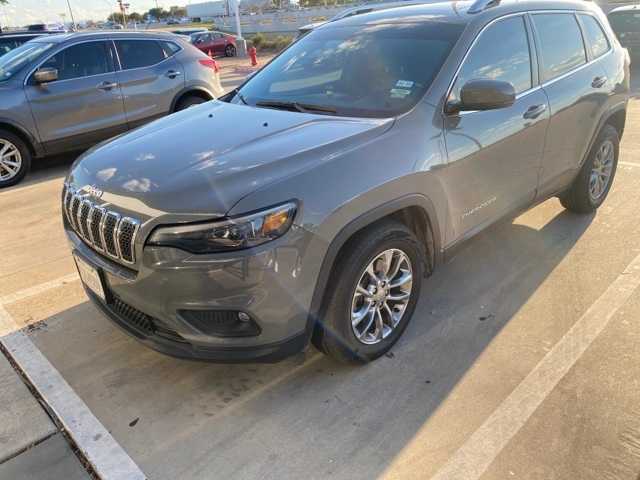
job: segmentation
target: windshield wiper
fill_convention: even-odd
[[[256,103],[256,106],[271,108],[290,110],[297,111],[303,113],[312,113],[335,114],[336,110],[331,107],[296,102],[278,101],[262,101]]]
[[[248,103],[243,95],[238,91],[237,90],[236,94],[241,101],[244,105],[248,105]]]

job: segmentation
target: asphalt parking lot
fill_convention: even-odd
[[[594,216],[578,216],[566,212],[554,198],[513,220],[490,227],[425,283],[414,319],[392,353],[363,368],[339,365],[314,350],[274,365],[219,365],[176,360],[151,351],[117,330],[88,302],[80,284],[61,226],[60,191],[71,157],[61,157],[39,167],[23,184],[0,192],[0,337],[9,338],[22,328],[30,343],[15,343],[11,356],[37,381],[55,372],[39,404],[0,355],[1,401],[11,408],[0,416],[0,478],[14,478],[15,462],[38,449],[45,469],[60,468],[60,475],[36,478],[88,478],[71,450],[99,440],[101,433],[70,446],[41,406],[69,402],[88,410],[114,442],[123,455],[151,479],[433,478],[438,479],[640,479],[640,136],[640,101],[633,99],[630,106],[616,180],[607,201]],[[223,86],[228,89],[242,80],[243,73],[223,69]],[[33,359],[41,356],[53,370],[38,372]],[[633,88],[640,98],[640,81]]]

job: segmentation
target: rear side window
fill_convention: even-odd
[[[625,33],[636,33],[640,32],[640,12],[619,12],[617,13],[611,13],[608,18],[613,29],[616,34]]]
[[[530,53],[528,39],[523,17],[518,16],[502,20],[488,27],[480,36],[466,58],[454,86],[452,100],[458,100],[460,90],[464,84],[471,80],[482,79],[489,79],[510,82],[518,94],[531,88],[532,82]]]
[[[121,65],[123,70],[150,66],[158,63],[166,58],[165,53],[158,42],[151,40],[119,40],[115,42]]]
[[[179,46],[172,42],[168,42],[162,41],[163,42],[159,42],[164,52],[166,58],[170,57],[176,53],[180,50]]]
[[[47,60],[41,67],[49,67],[58,69],[58,80],[66,80],[102,74],[113,71],[105,43],[103,42],[89,42],[71,46],[59,52]]]
[[[609,44],[606,36],[600,25],[596,19],[589,15],[580,15],[579,17],[581,20],[584,27],[584,31],[586,39],[592,58],[596,58],[606,53],[609,49]]]
[[[540,44],[542,73],[542,80],[546,81],[559,76],[581,65],[586,63],[586,54],[579,26],[573,14],[534,14],[532,17]]]

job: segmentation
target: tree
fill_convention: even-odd
[[[162,8],[153,8],[148,11],[148,16],[151,17],[155,18],[157,20],[161,20],[168,17],[170,13]]]
[[[187,11],[186,7],[171,6],[169,12],[170,16],[176,18],[186,17],[187,15]]]
[[[118,12],[115,12],[110,14],[107,18],[109,22],[122,24],[123,22],[123,17],[122,13]]]

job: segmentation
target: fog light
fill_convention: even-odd
[[[217,310],[182,310],[178,313],[187,323],[200,332],[205,335],[224,337],[233,337],[256,336],[260,334],[260,329],[257,323],[253,320],[249,314],[239,311]]]

